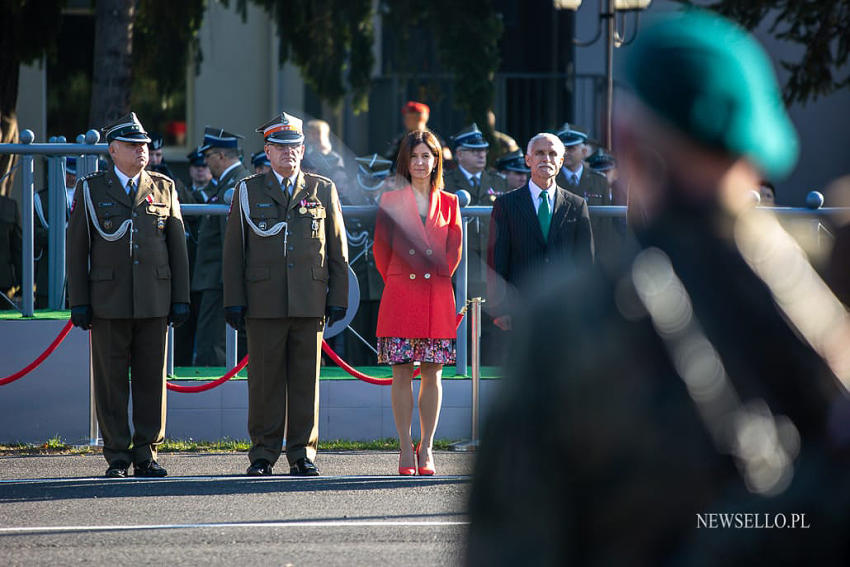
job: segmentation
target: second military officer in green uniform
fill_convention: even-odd
[[[290,475],[313,476],[320,474],[314,463],[318,444],[319,372],[322,336],[325,325],[343,317],[348,300],[348,273],[347,244],[339,198],[333,182],[324,177],[299,171],[304,150],[301,120],[284,113],[257,129],[265,138],[265,151],[271,163],[272,172],[251,176],[238,185],[233,198],[224,244],[224,302],[228,324],[238,328],[245,317],[250,361],[248,373],[249,406],[248,427],[251,440],[249,476],[269,475],[280,454],[285,430]]]
[[[96,412],[104,444],[103,451],[108,464],[107,477],[126,477],[131,462],[136,476],[165,477],[167,471],[156,462],[157,447],[164,439],[166,408],[165,368],[167,324],[182,324],[189,316],[189,270],[184,229],[174,182],[164,175],[143,170],[148,160],[148,136],[133,112],[104,129],[114,167],[88,176],[80,180],[75,191],[68,230],[66,257],[72,322],[78,327],[91,331],[91,351]],[[133,403],[132,436],[128,420],[128,403],[131,390]]]

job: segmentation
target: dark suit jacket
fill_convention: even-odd
[[[542,277],[547,268],[558,265],[565,265],[571,268],[593,264],[594,246],[588,207],[584,199],[560,187],[556,188],[552,217],[548,238],[544,241],[528,184],[498,198],[494,203],[491,219],[488,264],[491,268],[488,278],[488,297],[491,302],[491,313],[503,314],[511,310],[510,304],[516,300],[513,295],[526,289],[528,284]]]

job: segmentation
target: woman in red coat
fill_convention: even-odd
[[[374,251],[376,265],[385,283],[379,309],[377,328],[379,363],[392,364],[393,378],[391,393],[393,412],[400,443],[399,474],[431,475],[435,474],[432,445],[442,399],[441,376],[443,364],[455,362],[456,309],[451,278],[460,261],[462,241],[461,216],[456,196],[442,191],[442,164],[441,147],[434,134],[427,130],[410,132],[402,141],[397,161],[397,175],[408,183],[405,187],[383,194],[376,217]],[[421,380],[419,396],[421,442],[414,451],[411,435],[413,404],[412,380],[415,360],[421,363]]]

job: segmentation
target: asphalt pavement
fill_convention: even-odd
[[[435,452],[438,477],[398,477],[397,454],[388,452],[321,452],[316,461],[323,475],[315,478],[290,478],[284,457],[274,471],[280,475],[257,478],[243,475],[248,464],[246,454],[162,454],[158,460],[170,473],[165,479],[104,479],[106,462],[100,455],[45,456],[0,456],[0,565],[109,565],[129,562],[148,565],[289,565],[297,566],[410,565],[461,565],[467,520],[466,507],[473,453]]]

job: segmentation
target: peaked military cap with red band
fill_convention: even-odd
[[[280,114],[256,129],[256,131],[262,133],[266,143],[283,144],[287,145],[298,144],[303,144],[304,140],[303,127],[303,121],[296,117],[285,112]]]
[[[415,101],[407,101],[402,107],[401,111],[403,115],[407,113],[415,113],[419,114],[430,115],[430,110],[429,106],[423,103]]]
[[[128,115],[124,116],[103,128],[102,131],[107,142],[117,141],[121,141],[133,143],[150,143],[151,141],[134,112],[130,112]]]

